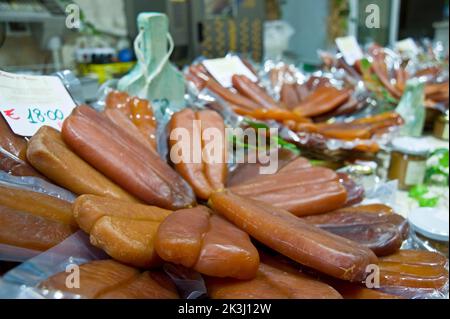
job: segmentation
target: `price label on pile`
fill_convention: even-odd
[[[59,78],[52,76],[40,76],[18,75],[0,71],[0,112],[7,122],[15,134],[26,137],[32,136],[43,126],[50,126],[60,131],[65,118],[69,116],[76,105]]]
[[[354,36],[350,36],[346,37],[336,38],[336,44],[339,50],[342,54],[347,64],[348,64],[352,66],[359,60],[363,59],[364,56],[362,50]]]
[[[202,63],[211,75],[223,86],[227,88],[232,87],[232,76],[236,74],[239,75],[245,75],[252,81],[257,83],[258,79],[254,73],[245,65],[239,57],[233,56],[217,59],[212,59],[203,61]]]

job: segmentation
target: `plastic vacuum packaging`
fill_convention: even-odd
[[[339,282],[334,281],[330,284],[334,288],[346,299],[357,300],[373,300],[386,299],[388,300],[403,299],[403,297],[391,294],[385,293],[376,289],[370,289],[363,286],[341,281]]]
[[[43,176],[38,173],[37,171],[32,168],[32,166],[25,162],[16,158],[9,153],[5,151],[0,147],[0,170],[14,176],[31,176],[38,177],[42,178]]]
[[[42,252],[37,250],[17,247],[18,246],[13,246],[4,244],[0,244],[0,275],[3,275],[5,271],[4,269],[8,269],[8,263],[17,263],[21,263],[26,261],[40,254]]]
[[[355,130],[350,127],[345,130],[341,126],[337,134],[344,135],[345,139],[326,136],[320,133],[312,122],[318,120],[322,117],[327,120],[332,117],[339,118],[339,122],[344,120],[349,114],[353,115],[363,110],[368,104],[368,94],[363,85],[356,85],[353,93],[349,92],[348,100],[343,102],[333,110],[315,115],[313,119],[308,118],[287,108],[281,102],[279,107],[268,109],[264,108],[243,96],[225,88],[213,80],[204,68],[200,66],[191,66],[187,75],[187,79],[196,89],[190,91],[190,96],[194,100],[207,105],[220,104],[222,108],[231,109],[233,113],[243,116],[248,119],[263,121],[271,127],[280,128],[280,135],[283,139],[296,145],[303,151],[313,157],[321,159],[342,160],[356,158],[370,158],[379,151],[381,147],[389,142],[395,132],[395,127],[383,130],[377,130],[373,125],[366,124],[363,129]],[[340,95],[348,89],[341,90],[347,86],[343,81],[334,79],[332,75],[320,75],[311,76],[307,81],[303,78],[294,80],[294,83],[299,83],[304,92],[302,102],[313,92],[317,90],[336,90]],[[371,137],[367,139],[354,138],[358,132]],[[370,112],[358,115],[359,118],[378,111],[371,108]],[[214,82],[214,86],[198,85],[207,82]],[[328,134],[332,135],[337,132],[331,130],[326,130]],[[197,75],[198,81],[194,81],[192,74]],[[368,130],[368,126],[375,129]]]
[[[347,195],[347,200],[345,206],[347,207],[355,205],[360,203],[364,200],[365,196],[365,191],[364,186],[357,184],[351,176],[345,173],[338,173],[340,184],[346,189]]]
[[[25,176],[21,177],[17,176],[13,176],[6,173],[0,171],[0,186],[3,186],[13,188],[17,188],[34,192],[45,194],[71,203],[75,201],[76,195],[71,192],[67,190],[50,183],[38,177],[33,177]]]
[[[258,252],[251,242],[248,234],[242,231],[219,216],[213,214],[207,207],[199,206],[192,209],[182,210],[175,212],[165,219],[159,227],[155,242],[155,248],[159,256],[165,261],[191,268],[205,275],[222,278],[253,279],[256,275],[259,264],[259,256]]]
[[[13,133],[9,126],[2,116],[0,116],[0,147],[9,152],[18,158],[22,160],[26,160],[26,156],[27,142],[23,137],[20,137]]]
[[[107,95],[105,102],[106,110],[118,110],[129,118],[146,140],[149,142],[153,149],[157,150],[157,138],[156,134],[157,128],[157,123],[153,113],[152,107],[149,101],[129,96],[126,92],[112,91]]]
[[[77,199],[73,207],[73,214],[81,229],[90,235],[90,240],[93,245],[104,250],[110,256],[119,261],[132,266],[149,268],[161,265],[161,260],[155,251],[154,244],[158,228],[161,223],[171,212],[160,208],[138,204],[130,203],[108,198],[91,195],[83,195]]]
[[[158,271],[151,271],[141,272],[134,268],[124,265],[112,260],[101,260],[81,265],[79,269],[80,273],[80,281],[79,288],[73,288],[67,287],[67,272],[63,272],[55,275],[49,278],[40,284],[40,288],[66,293],[79,295],[84,298],[95,299],[177,299],[179,298],[176,288],[170,279],[165,273]]]
[[[78,227],[72,215],[71,204],[56,197],[25,189],[15,185],[13,186],[4,186],[0,182],[0,244],[32,250],[44,251],[58,244],[72,234]]]
[[[354,66],[350,66],[341,58],[331,56],[331,65],[337,68],[338,72],[343,71],[351,78],[355,81],[363,80],[366,88],[371,93],[378,103],[385,103],[386,100],[395,101],[400,99],[404,93],[405,85],[408,80],[414,78],[420,78],[425,84],[426,106],[438,109],[448,108],[448,63],[443,59],[440,60],[432,48],[419,48],[419,53],[412,57],[405,59],[399,53],[395,52],[388,48],[384,48],[376,44],[372,44],[368,49],[363,60],[357,61]]]
[[[393,128],[401,126],[404,122],[400,115],[394,112],[388,112],[380,115],[367,117],[349,122],[343,123],[321,123],[317,124],[305,123],[300,123],[295,126],[291,126],[292,129],[297,132],[312,133],[320,134],[327,138],[345,140],[343,141],[362,140],[369,140],[378,135],[381,135],[393,129]]]
[[[267,60],[264,65],[264,73],[261,77],[268,91],[270,90],[274,92],[273,95],[278,98],[281,104],[287,108],[292,109],[302,102],[309,94],[309,90],[306,85],[306,76],[299,71],[294,65],[290,65],[283,62],[276,62],[269,60]]]
[[[244,75],[234,75],[232,78],[232,82],[233,86],[239,93],[255,102],[263,108],[268,109],[279,108],[280,106],[278,104],[264,89]]]
[[[263,175],[258,177],[243,184],[232,187],[230,190],[234,193],[243,197],[247,197],[255,200],[259,200],[288,211],[297,216],[303,216],[326,213],[341,208],[346,204],[347,198],[347,194],[346,190],[339,181],[338,175],[333,171],[325,168],[315,167],[292,170],[282,170],[274,175]]]
[[[263,260],[259,267],[256,278],[249,281],[242,281],[234,279],[224,279],[208,277],[206,280],[209,296],[213,299],[317,299],[342,299],[342,296],[334,289],[330,286],[311,277],[294,268],[271,257],[264,256]]]
[[[172,280],[176,286],[181,299],[193,300],[194,299],[204,299],[208,297],[208,294],[204,279],[201,274],[191,269],[178,265],[167,263],[162,267],[165,272]]]
[[[214,111],[208,110],[195,111],[192,109],[186,109],[176,113],[172,116],[169,126],[170,137],[171,155],[171,159],[175,166],[176,171],[190,184],[198,197],[206,201],[213,191],[224,189],[226,183],[228,170],[226,154],[228,145],[227,138],[225,135],[225,126],[224,121],[220,115]],[[178,135],[181,129],[186,130],[191,138],[188,155],[184,152],[184,143],[181,147],[177,144],[183,143],[183,137]],[[220,145],[220,152],[215,149],[213,154],[208,148],[209,142],[215,146]]]
[[[141,137],[141,133],[137,127],[123,113],[118,109],[107,109],[102,112],[111,122],[125,130],[130,134],[137,137]],[[150,140],[143,138],[141,140],[145,146],[150,148],[152,150],[156,149],[155,145],[152,144]]]
[[[110,197],[127,201],[137,202],[138,200],[116,185],[96,170],[68,148],[62,139],[59,132],[50,127],[44,126],[30,139],[27,155],[29,162],[38,170],[47,177],[59,185],[79,195],[90,194]]]
[[[334,277],[349,281],[356,282],[364,280],[367,274],[366,266],[377,263],[377,258],[372,251],[352,241],[325,231],[304,222],[299,218],[284,210],[272,207],[268,204],[241,197],[227,190],[222,192],[215,192],[210,199],[209,204],[214,210],[245,231],[251,236],[263,244],[301,264]]]
[[[269,91],[273,90],[283,106],[303,117],[311,117],[316,122],[325,122],[333,118],[338,118],[344,116],[352,116],[362,111],[369,105],[368,100],[369,95],[362,82],[354,81],[350,81],[337,72],[330,73],[319,71],[309,75],[302,74],[294,65],[289,65],[282,62],[278,63],[267,61],[265,65],[265,73],[261,76]],[[270,81],[264,81],[268,77]]]
[[[2,186],[0,184],[0,205],[16,210],[28,212],[34,215],[57,221],[71,226],[78,227],[72,215],[71,207],[70,203],[52,196],[19,188]]]
[[[193,83],[198,90],[208,89],[216,95],[228,103],[229,103],[232,108],[237,108],[247,110],[252,110],[257,109],[262,107],[260,105],[251,99],[239,93],[231,91],[221,85],[209,75],[209,74],[202,66],[198,65],[192,65],[188,71],[187,79]]]
[[[141,141],[113,123],[105,116],[86,106],[82,106],[75,109],[73,113],[64,123],[62,131],[63,139],[74,151],[95,168],[129,192],[147,203],[169,209],[178,209],[188,207],[195,203],[195,198],[191,188],[169,165],[162,160],[156,152],[151,150]]]
[[[294,113],[304,117],[313,117],[325,114],[334,110],[345,103],[349,100],[351,95],[351,91],[347,90],[341,91],[333,87],[322,86],[324,87],[320,87],[316,90],[303,101],[298,105],[294,107]]]
[[[13,133],[4,119],[0,115],[0,170],[15,176],[34,176],[41,177],[41,175],[30,166],[26,161],[27,142],[24,138],[20,137]]]
[[[369,205],[364,206],[344,208],[327,214],[311,216],[303,218],[304,221],[327,231],[354,241],[369,248],[378,256],[387,256],[396,253],[401,247],[404,241],[408,238],[409,232],[409,223],[401,216],[393,213],[390,207],[383,205]]]
[[[373,159],[374,155],[380,151],[383,147],[387,146],[394,137],[398,134],[401,123],[401,118],[392,113],[388,113],[380,116],[376,116],[358,120],[348,123],[321,124],[303,123],[285,123],[286,126],[280,130],[280,136],[287,141],[296,145],[302,150],[304,155],[319,159],[337,161],[341,160],[364,159]],[[393,121],[394,118],[398,119],[398,123]],[[383,118],[389,118],[384,121]]]
[[[425,251],[420,251],[402,250],[396,254],[381,258],[379,263],[380,275],[380,290],[388,293],[402,296],[406,298],[448,298],[449,275],[448,270],[448,261],[446,257],[438,253]]]
[[[11,247],[15,247],[38,251],[45,251],[55,246],[73,234],[76,228],[68,224],[62,222],[56,219],[47,218],[42,216],[23,211],[19,211],[11,208],[0,205],[0,243]]]
[[[67,272],[69,268],[73,272],[75,266],[84,264],[96,260],[104,260],[108,258],[105,253],[89,244],[89,239],[82,231],[78,231],[56,246],[30,259],[25,261],[6,273],[0,282],[0,298],[11,299],[80,299],[79,295],[67,293],[38,289],[39,284],[52,276],[61,272]]]
[[[234,168],[229,174],[228,182],[227,183],[227,187],[231,187],[243,184],[261,175],[261,168],[266,167],[268,164],[263,164],[255,154],[254,159],[245,163],[241,163],[237,164]],[[271,151],[278,152],[277,158],[280,169],[298,158],[298,156],[298,155],[290,150],[284,149],[277,149]],[[299,159],[306,168],[311,167],[307,159],[300,158]]]
[[[2,221],[0,225],[0,261],[22,262],[59,243],[73,233],[77,227],[72,216],[70,203],[75,200],[75,195],[65,190],[37,177],[18,177],[0,171],[0,217]]]

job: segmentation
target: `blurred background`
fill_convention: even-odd
[[[175,41],[175,49],[172,59],[180,68],[200,56],[211,57],[221,57],[230,52],[238,52],[258,62],[266,57],[275,58],[280,56],[298,65],[311,68],[320,63],[317,49],[327,50],[334,47],[334,38],[346,35],[355,35],[361,44],[376,42],[383,46],[392,44],[401,39],[410,37],[416,40],[442,41],[448,49],[448,24],[449,0],[443,0],[276,0],[125,0],[0,0],[0,68],[5,71],[38,74],[47,74],[63,69],[77,70],[79,77],[86,76],[87,83],[98,84],[127,72],[133,65],[133,40],[137,34],[136,19],[139,12],[148,11],[165,12],[170,18],[172,35]],[[375,3],[380,9],[379,28],[366,28],[367,7]],[[70,9],[79,8],[79,13]]]

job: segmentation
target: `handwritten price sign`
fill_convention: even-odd
[[[53,110],[43,111],[38,108],[30,109],[32,108],[28,109],[28,116],[27,118],[31,124],[40,124],[45,123],[49,121],[58,121],[62,122],[64,119],[64,113],[59,109]]]
[[[0,112],[15,133],[22,136],[32,136],[43,126],[50,126],[60,131],[65,118],[69,116],[76,105],[67,91],[61,82],[57,77],[47,76],[25,76],[12,74],[0,71]]]
[[[345,60],[349,65],[353,66],[357,61],[362,59],[364,56],[363,52],[357,41],[357,39],[353,36],[349,36],[347,37],[337,38],[336,40],[336,44],[339,50],[342,54]]]

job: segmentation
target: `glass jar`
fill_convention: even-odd
[[[447,113],[438,117],[435,122],[433,135],[437,138],[442,140],[449,141],[449,113],[447,110]]]
[[[422,184],[425,178],[427,166],[427,160],[429,152],[429,145],[422,139],[407,137],[396,138],[392,143],[393,149],[391,155],[390,166],[388,172],[388,180],[398,180],[400,190],[408,190],[415,185]]]

